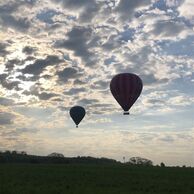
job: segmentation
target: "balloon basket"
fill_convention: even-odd
[[[129,115],[130,113],[126,111],[126,112],[123,113],[123,115]]]
[[[76,125],[76,128],[78,128],[78,125]]]

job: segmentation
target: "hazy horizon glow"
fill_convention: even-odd
[[[67,156],[81,156],[108,157],[122,161],[123,156],[127,159],[134,156],[144,157],[150,159],[156,164],[162,162],[168,165],[183,165],[194,166],[194,11],[194,4],[192,0],[94,0],[88,1],[84,0],[10,0],[0,2],[0,150],[23,150],[33,154],[47,155],[52,152],[59,152]],[[144,86],[142,94],[130,111],[131,115],[127,116],[122,115],[122,110],[113,98],[109,89],[110,80],[115,74],[124,72],[136,73],[143,80]],[[69,115],[69,108],[75,105],[80,105],[86,108],[86,116],[77,130]]]

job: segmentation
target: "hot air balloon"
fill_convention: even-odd
[[[122,73],[113,77],[110,83],[110,89],[112,94],[116,100],[120,105],[124,111],[123,115],[129,115],[129,110],[138,98],[140,96],[143,86],[142,80],[137,75],[130,73]]]
[[[84,117],[85,115],[85,109],[83,107],[79,106],[75,106],[71,108],[70,111],[70,115],[76,125],[77,128],[78,126],[78,125]]]

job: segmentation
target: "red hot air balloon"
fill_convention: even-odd
[[[110,89],[112,94],[116,100],[120,105],[124,111],[123,115],[127,115],[129,114],[129,110],[138,98],[140,96],[143,86],[142,80],[137,75],[130,73],[122,73],[113,77],[110,84]]]

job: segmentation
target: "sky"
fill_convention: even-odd
[[[167,165],[181,165],[194,166],[194,11],[194,4],[193,0],[72,0],[0,0],[0,150],[11,150],[26,151],[30,154],[47,155],[53,152],[59,152],[68,157],[79,156],[107,157],[122,161],[123,155],[127,160],[131,157],[138,156],[150,159],[156,164],[163,162]],[[144,85],[142,94],[130,110],[130,116],[124,116],[121,108],[111,94],[109,87],[110,82],[113,76],[122,72],[136,73],[142,80]],[[86,110],[86,115],[77,129],[69,115],[69,109],[76,105],[83,106]]]

